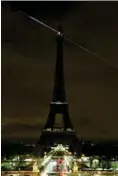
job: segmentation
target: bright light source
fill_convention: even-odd
[[[32,159],[30,158],[28,158],[23,161],[32,161]]]
[[[53,166],[57,164],[57,162],[53,160],[49,162],[52,164],[50,165],[54,165]]]
[[[99,174],[101,174],[101,171],[96,172]]]
[[[79,160],[78,158],[78,162],[82,162],[81,157]]]
[[[61,35],[61,32],[58,32],[57,35]]]
[[[87,157],[81,157],[82,161],[84,162],[88,162],[89,160],[89,158]]]

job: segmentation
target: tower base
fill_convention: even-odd
[[[56,146],[59,144],[62,144],[64,146],[68,146],[71,152],[77,155],[77,156],[81,156],[81,146],[79,140],[76,135],[75,132],[48,132],[44,131],[41,136],[36,146],[36,148],[35,153],[41,156],[43,156],[44,152],[50,150],[51,147]]]

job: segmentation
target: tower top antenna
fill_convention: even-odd
[[[57,36],[63,36],[63,32],[62,25],[60,23],[57,28],[58,30],[57,29],[58,33],[57,31]]]

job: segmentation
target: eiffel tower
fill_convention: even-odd
[[[64,39],[63,34],[61,28],[59,28],[56,39],[57,39],[57,57],[56,61],[55,80],[54,84],[53,95],[52,100],[50,104],[50,110],[47,121],[43,130],[40,138],[37,144],[38,144],[41,151],[45,151],[48,148],[55,145],[62,144],[70,147],[70,149],[78,155],[82,154],[81,153],[80,150],[80,146],[79,141],[77,137],[74,129],[70,119],[69,112],[69,108],[68,104],[66,100],[66,95],[64,82],[64,78],[63,59],[63,41]]]

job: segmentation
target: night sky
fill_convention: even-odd
[[[46,28],[29,19],[25,16],[17,11],[17,9],[22,10],[55,28],[61,23],[63,27],[64,32],[67,37],[86,47],[107,59],[101,60],[87,53],[67,42],[64,43],[64,61],[65,83],[67,98],[69,104],[70,116],[73,124],[77,132],[78,137],[85,139],[105,139],[118,140],[118,68],[110,66],[109,64],[117,66],[118,62],[118,2],[10,2],[2,2],[2,11],[1,15],[2,25],[2,42],[2,82],[1,86],[2,90],[2,140],[36,141],[40,138],[41,130],[45,126],[49,111],[49,104],[52,98],[53,85],[54,79],[56,55],[56,34],[50,31]]]

